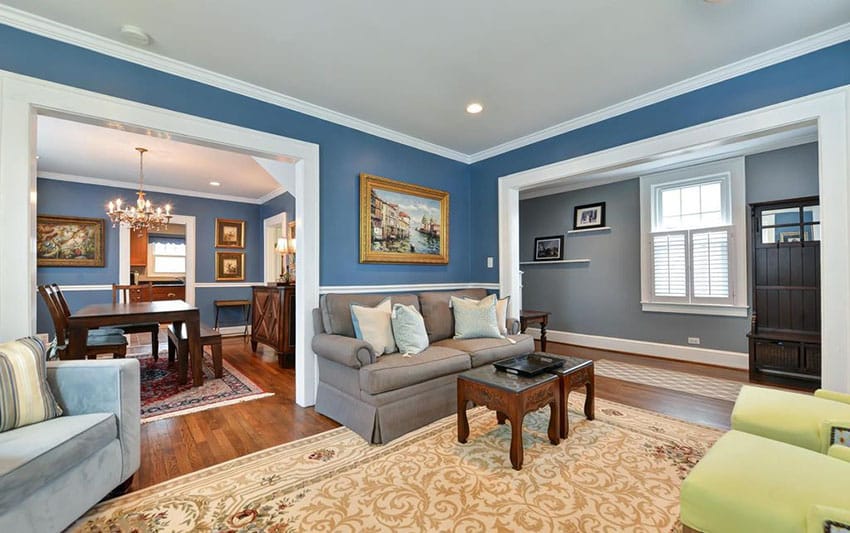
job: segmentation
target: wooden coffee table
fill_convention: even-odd
[[[469,427],[466,411],[468,402],[483,405],[497,412],[497,422],[503,425],[506,419],[510,420],[512,433],[510,452],[511,464],[515,470],[521,470],[523,462],[522,427],[524,416],[528,413],[549,405],[550,413],[548,436],[551,444],[556,445],[560,442],[559,434],[560,406],[559,386],[560,378],[554,374],[544,374],[534,377],[520,377],[497,370],[490,364],[461,373],[458,377],[457,385],[458,441],[465,444],[469,435]]]
[[[586,388],[586,396],[584,408],[585,415],[588,420],[594,420],[595,416],[594,396],[595,392],[595,378],[593,361],[571,356],[564,356],[545,353],[546,356],[565,360],[564,366],[551,372],[559,377],[558,383],[559,396],[561,408],[559,425],[561,438],[566,439],[569,431],[568,410],[568,398],[571,390],[582,387]]]

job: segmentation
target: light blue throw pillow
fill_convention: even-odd
[[[465,299],[452,296],[451,301],[455,322],[455,339],[488,338],[501,338],[502,336],[498,326],[496,309],[497,299],[495,295],[491,295],[479,301]]]
[[[408,355],[413,355],[423,352],[429,345],[429,341],[423,317],[416,309],[413,305],[405,305],[397,303],[393,305],[392,318],[392,325],[394,338],[399,352]]]

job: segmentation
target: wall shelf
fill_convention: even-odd
[[[567,231],[567,234],[571,234],[584,233],[611,230],[611,227],[607,226],[601,227],[584,229],[572,230]]]
[[[571,259],[569,260],[564,260],[542,261],[528,261],[520,262],[520,265],[532,265],[555,264],[582,263],[589,263],[591,259]]]

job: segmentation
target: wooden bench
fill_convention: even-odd
[[[169,363],[173,363],[176,357],[178,368],[178,383],[183,384],[187,382],[188,370],[189,366],[187,333],[185,324],[183,324],[179,333],[175,330],[174,324],[170,324],[167,329],[168,339]],[[203,357],[203,346],[211,346],[215,378],[221,378],[223,374],[222,367],[222,345],[221,334],[215,330],[201,324],[200,335],[202,354],[190,354],[194,357]]]

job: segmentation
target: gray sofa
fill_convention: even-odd
[[[51,420],[0,433],[0,532],[46,532],[61,531],[134,474],[140,465],[140,373],[138,360],[134,359],[48,362],[48,380],[52,391],[64,414]]]
[[[384,443],[429,423],[456,412],[456,376],[460,372],[505,358],[534,351],[533,339],[529,335],[518,334],[518,322],[508,318],[509,340],[493,338],[454,340],[454,314],[449,306],[450,296],[465,296],[479,299],[488,295],[482,288],[458,291],[423,292],[416,294],[326,294],[320,300],[320,308],[314,310],[315,335],[311,346],[318,356],[319,380],[315,410],[348,427],[371,443]],[[422,313],[431,346],[422,353],[407,358],[397,353],[377,357],[367,342],[356,339],[349,307],[352,303],[374,306],[388,296],[396,303],[415,306]]]

